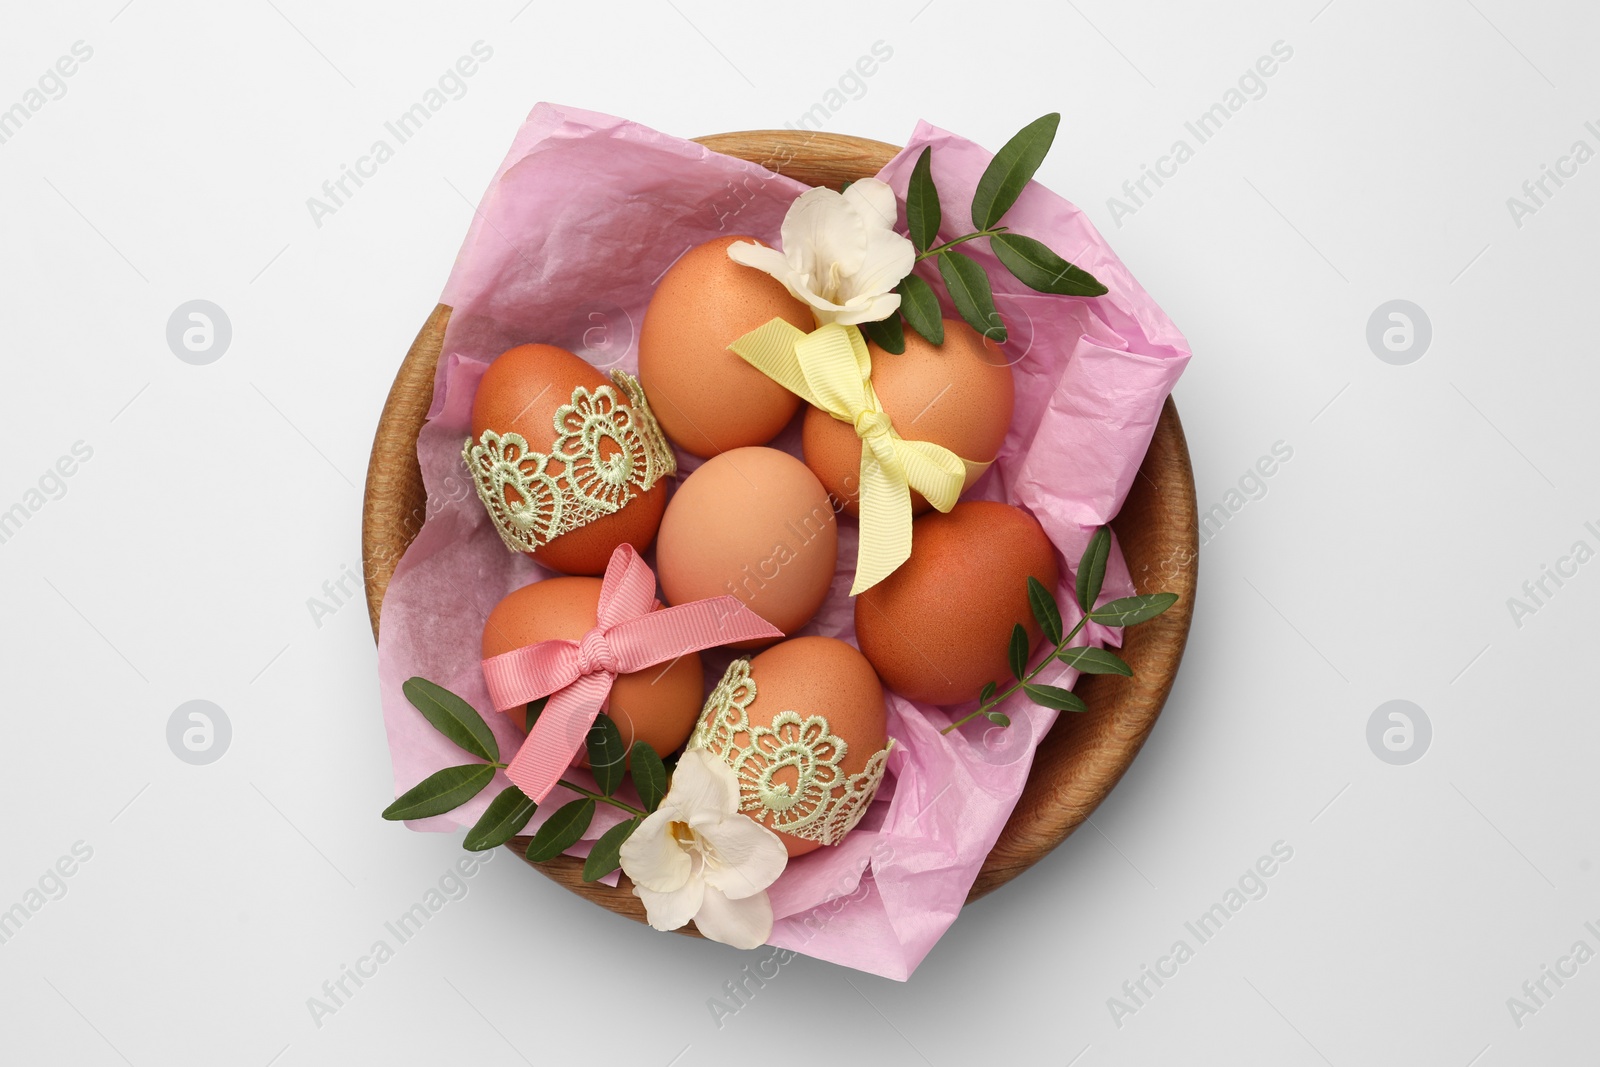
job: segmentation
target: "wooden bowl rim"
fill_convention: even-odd
[[[984,863],[966,901],[970,903],[1021,874],[1062,842],[1093,812],[1133,761],[1162,709],[1178,669],[1192,618],[1198,559],[1198,522],[1192,466],[1175,404],[1168,397],[1128,501],[1112,523],[1139,592],[1173,591],[1181,600],[1163,616],[1125,632],[1122,654],[1135,668],[1134,679],[1083,675],[1074,689],[1092,709],[1080,717],[1064,713],[1039,746],[1022,796]],[[422,526],[426,500],[416,453],[417,438],[431,404],[435,371],[451,309],[440,303],[424,323],[396,374],[375,432],[364,495],[362,540],[368,608],[375,641],[378,637],[382,600],[396,563]],[[706,147],[778,170],[814,184],[874,174],[900,149],[883,142],[830,133],[765,130],[713,135],[694,139]],[[533,866],[559,884],[613,912],[644,923],[644,910],[624,875],[616,887],[581,881],[582,859],[562,856]],[[1154,506],[1162,520],[1148,528],[1130,526],[1129,513],[1141,514]],[[1161,553],[1162,574],[1151,576],[1152,559],[1134,557]],[[507,845],[521,857],[529,839],[520,836]],[[1164,565],[1177,559],[1175,572]]]

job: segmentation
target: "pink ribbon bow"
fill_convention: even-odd
[[[596,625],[579,640],[553,639],[516,649],[481,661],[492,704],[500,712],[548,695],[548,703],[507,769],[507,777],[534,801],[543,801],[582,747],[586,734],[608,701],[614,678],[693,652],[740,641],[784,636],[731,594],[656,610],[655,576],[631,544],[617,547],[607,566],[598,605]]]

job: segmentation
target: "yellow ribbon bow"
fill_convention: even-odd
[[[968,463],[947,448],[929,442],[905,440],[895,430],[871,387],[871,356],[860,330],[854,325],[827,324],[808,334],[781,318],[775,318],[731,343],[730,349],[784,387],[839,420],[851,424],[863,444],[860,472],[860,548],[851,596],[867,590],[897,569],[911,555],[913,510],[909,490],[916,489],[939,511],[948,512],[955,504],[968,479]]]

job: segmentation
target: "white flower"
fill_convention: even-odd
[[[909,239],[893,230],[898,216],[894,194],[885,182],[871,178],[855,181],[842,194],[826,188],[810,188],[792,203],[781,226],[782,251],[747,242],[736,242],[727,248],[731,259],[769,274],[781,281],[794,297],[810,305],[818,325],[837,323],[847,325],[885,319],[899,310],[900,296],[890,291],[911,271],[915,261],[915,248]]]
[[[634,883],[634,893],[643,901],[650,924],[658,930],[675,930],[693,919],[701,935],[743,949],[759,947],[770,936],[773,918],[766,890],[787,865],[787,850],[775,833],[738,811],[739,787],[734,771],[704,748],[687,750],[678,763],[668,792],[658,809],[647,817],[620,847],[621,868]]]

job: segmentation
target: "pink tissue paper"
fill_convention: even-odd
[[[599,368],[636,369],[639,326],[657,280],[685,250],[723,234],[740,233],[777,245],[783,214],[806,186],[769,170],[616,117],[541,103],[530,113],[477,208],[441,300],[454,309],[444,340],[432,407],[417,447],[429,499],[425,524],[395,570],[383,604],[379,659],[381,697],[398,793],[463,756],[405,700],[400,686],[416,674],[447,687],[483,711],[508,759],[522,741],[521,731],[490,708],[480,666],[480,636],[486,615],[504,595],[551,572],[503,546],[475,495],[460,456],[476,385],[490,360],[516,344],[542,341],[568,348]],[[964,248],[989,269],[1017,380],[1014,422],[993,468],[965,496],[1021,505],[1039,520],[1059,552],[1063,585],[1057,595],[1069,625],[1077,622],[1070,572],[1093,529],[1115,516],[1142,461],[1163,404],[1190,355],[1185,340],[1078,208],[1034,182],[1004,218],[1013,230],[1037,238],[1108,285],[1110,293],[1090,300],[1036,294],[1009,276],[980,241]],[[1019,797],[1037,744],[1058,714],[1016,697],[1004,707],[1013,724],[1005,730],[980,721],[944,737],[938,731],[976,705],[942,708],[917,703],[888,694],[889,733],[897,741],[882,788],[861,824],[841,843],[793,860],[769,892],[776,920],[769,944],[893,979],[906,980],[957,916],[978,871]],[[915,159],[931,144],[933,175],[943,197],[944,238],[972,231],[966,204],[992,154],[925,121],[879,175],[902,199]],[[854,640],[849,588],[855,565],[856,527],[844,519],[835,582],[823,611],[801,632]],[[439,832],[470,826],[507,782],[502,775],[470,805],[412,827]],[[1107,568],[1106,597],[1134,591],[1119,550]],[[571,853],[582,856],[620,816],[606,806]],[[1119,643],[1120,633],[1091,624],[1084,631],[1092,644]],[[733,656],[706,655],[708,688]],[[533,823],[573,797],[558,787]],[[800,455],[793,424],[773,445]],[[699,463],[680,451],[680,479]],[[936,269],[918,267],[942,295]]]

